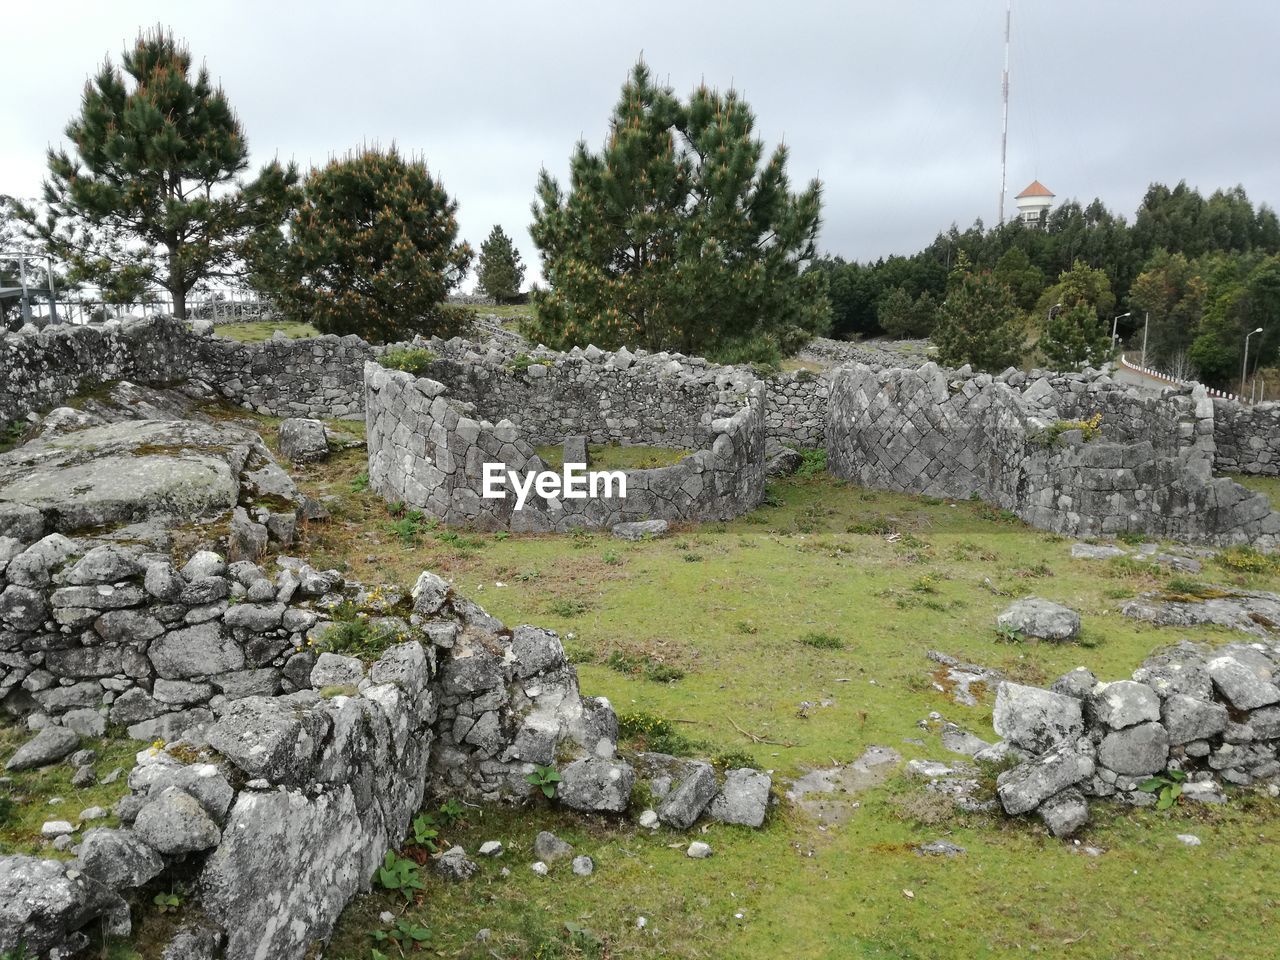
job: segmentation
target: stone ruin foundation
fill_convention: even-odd
[[[1131,532],[1183,541],[1228,545],[1247,544],[1269,552],[1277,547],[1280,519],[1266,498],[1227,478],[1214,478],[1216,404],[1200,389],[1193,393],[1147,398],[1111,382],[1076,376],[1042,377],[1020,389],[1012,384],[1028,379],[1013,371],[998,378],[965,370],[949,372],[929,363],[916,370],[876,370],[856,363],[838,369],[832,386],[827,429],[828,467],[835,475],[869,487],[952,498],[979,498],[1011,511],[1036,527],[1073,535],[1112,535]],[[1100,414],[1097,437],[1087,438],[1083,421]]]
[[[650,520],[693,521],[729,519],[753,509],[764,498],[764,384],[747,371],[665,354],[606,353],[592,348],[562,354],[539,350],[521,360],[495,348],[481,355],[464,342],[432,340],[428,346],[441,358],[429,364],[421,378],[369,362],[365,369],[365,400],[370,486],[383,496],[451,524],[529,532],[611,527],[620,523]],[[548,469],[534,447],[563,442],[570,437],[582,442],[673,447],[695,451],[674,465],[627,471],[627,495],[576,499],[532,496],[519,511],[510,492],[504,499],[483,498],[483,463],[498,463],[521,473]]]

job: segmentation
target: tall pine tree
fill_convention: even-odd
[[[479,287],[498,304],[514,300],[519,294],[525,271],[520,253],[499,225],[495,225],[487,239],[482,243],[477,269]]]
[[[44,216],[29,207],[21,212],[52,255],[70,265],[69,278],[99,284],[108,298],[122,302],[143,299],[149,289],[162,286],[172,297],[175,315],[185,320],[187,295],[203,281],[236,273],[245,236],[264,225],[260,217],[279,213],[278,203],[248,202],[237,177],[247,169],[248,149],[240,124],[221,88],[214,86],[203,65],[193,76],[190,50],[161,27],[140,35],[133,48],[122,55],[122,69],[108,61],[85,86],[80,114],[65,128],[75,152],[49,150],[49,177],[43,188]],[[296,173],[273,163],[265,171],[257,193],[294,182]]]
[[[823,272],[802,270],[814,257],[820,218],[820,185],[815,179],[801,193],[793,193],[786,172],[787,148],[780,146],[766,157],[763,143],[754,136],[755,119],[748,105],[733,91],[723,94],[700,86],[684,104],[668,88],[654,83],[646,66],[639,62],[624,85],[603,149],[596,154],[580,141],[572,157],[568,193],[544,170],[539,179],[531,230],[551,290],[534,293],[538,313],[531,332],[539,340],[561,346],[592,342],[606,349],[629,345],[740,357],[763,344],[789,347],[828,327],[830,311]]]
[[[941,364],[955,367],[968,364],[979,370],[997,372],[1019,362],[1023,353],[1024,323],[1011,291],[987,271],[974,273],[966,256],[961,254],[951,274],[946,298],[939,307],[932,336]]]
[[[442,331],[446,316],[439,308],[447,293],[465,277],[473,255],[468,243],[458,241],[457,204],[421,160],[403,158],[394,146],[386,150],[368,149],[333,161],[307,175],[284,233],[261,246],[254,258],[258,281],[276,296],[285,312],[330,334],[356,334],[370,341],[391,342]]]

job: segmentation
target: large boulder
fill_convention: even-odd
[[[265,792],[241,791],[229,816],[222,843],[210,855],[197,881],[201,902],[209,919],[227,931],[226,957],[260,957],[275,960],[302,960],[314,943],[326,941],[346,903],[367,885],[388,844],[378,803],[362,815],[348,786],[311,797],[291,790]]]
[[[38,768],[55,763],[69,755],[79,746],[79,736],[73,731],[63,727],[46,726],[20,747],[6,763],[5,768],[11,771],[19,771]]]
[[[1035,687],[1003,681],[998,684],[993,716],[993,725],[996,732],[1007,741],[1033,754],[1038,754],[1058,744],[1079,738],[1084,730],[1081,700]]]
[[[1013,815],[1029,812],[1037,808],[1045,801],[1091,776],[1096,768],[1092,758],[1079,752],[1073,743],[1064,745],[1002,773],[997,779],[997,795],[1006,812]]]
[[[1196,740],[1205,740],[1223,733],[1227,728],[1229,717],[1226,707],[1219,703],[1202,700],[1181,694],[1175,694],[1164,699],[1160,719],[1168,735],[1170,744],[1177,745]]]
[[[1026,636],[1057,642],[1069,641],[1076,638],[1080,632],[1081,619],[1078,613],[1060,604],[1037,597],[1028,597],[1017,601],[997,617],[997,625],[1002,628],[1016,631]]]
[[[695,762],[690,765],[690,770],[674,787],[659,806],[657,812],[661,821],[677,829],[689,829],[720,791],[713,768],[707,762]]]
[[[1280,702],[1280,687],[1273,683],[1268,669],[1250,664],[1235,656],[1220,656],[1210,660],[1207,665],[1207,671],[1216,689],[1235,709],[1245,711]]]
[[[1098,746],[1098,763],[1116,773],[1134,776],[1148,775],[1163,770],[1168,762],[1169,737],[1165,729],[1159,722],[1147,722],[1106,734]]]
[[[709,815],[715,820],[726,823],[755,827],[762,826],[767,811],[771,786],[771,777],[762,771],[746,768],[729,770],[720,791],[714,798],[709,809]]]
[[[53,574],[61,565],[79,552],[75,543],[61,534],[53,533],[41,539],[13,558],[7,566],[6,575],[10,583],[31,587],[45,587],[51,583]]]
[[[277,698],[253,696],[235,701],[205,733],[206,742],[250,778],[261,778],[273,783],[303,783],[313,770],[328,726],[325,716],[321,711],[297,709]]]
[[[165,514],[181,521],[225,514],[235,505],[239,494],[238,475],[251,453],[269,456],[256,435],[231,425],[185,421],[133,420],[99,426],[59,436],[42,437],[0,456],[0,505],[9,504],[38,512],[48,528],[63,531],[134,522]]]
[[[131,830],[101,827],[88,830],[81,839],[78,857],[80,870],[112,889],[129,889],[141,886],[157,876],[164,869],[164,861],[151,846],[144,842]]]
[[[1069,788],[1044,802],[1036,811],[1046,826],[1055,837],[1064,838],[1074,833],[1088,822],[1089,811],[1087,801],[1080,791],[1074,788]]]
[[[163,855],[180,855],[209,849],[219,843],[221,835],[217,826],[197,800],[189,794],[175,787],[167,787],[154,799],[148,800],[138,813],[132,828],[138,838]]]
[[[281,455],[294,463],[309,463],[325,459],[328,455],[329,449],[324,425],[320,420],[305,418],[292,418],[281,421],[278,430],[278,447]]]
[[[1086,700],[1086,710],[1092,721],[1114,729],[1121,729],[1149,721],[1159,721],[1161,714],[1161,702],[1152,687],[1133,681],[1122,680],[1108,683],[1100,683],[1091,691]]]
[[[120,897],[101,883],[65,862],[19,855],[0,856],[0,955],[18,957],[47,955],[51,950],[62,950],[69,956],[87,945],[89,940],[82,931],[100,926],[102,917],[110,917],[113,923],[127,922],[128,908]]]
[[[576,760],[561,771],[562,779],[558,786],[556,799],[569,808],[581,811],[622,813],[627,809],[636,774],[629,764],[594,758]]]
[[[212,621],[169,632],[152,643],[148,655],[158,675],[166,679],[180,680],[229,672],[241,669],[245,664],[243,648],[230,636],[224,635],[219,622]]]

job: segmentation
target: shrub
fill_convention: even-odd
[[[827,453],[825,449],[801,451],[801,463],[795,473],[796,478],[809,479],[827,470]]]
[[[675,756],[687,756],[694,752],[697,744],[689,738],[680,733],[670,721],[658,715],[645,712],[639,711],[620,715],[618,719],[620,737],[636,744],[643,749],[654,752],[666,753]]]
[[[846,643],[840,638],[824,632],[809,632],[804,634],[799,638],[799,642],[805,645],[816,649],[833,650],[843,649]]]
[[[381,365],[384,367],[421,376],[425,374],[430,364],[438,359],[434,353],[426,348],[410,347],[394,347],[385,351],[380,359]]]
[[[313,645],[317,652],[325,651],[353,656],[368,661],[377,659],[388,649],[406,639],[399,631],[387,625],[371,623],[364,619],[333,621]]]
[[[1214,557],[1214,562],[1232,572],[1246,574],[1270,574],[1276,572],[1280,564],[1280,558],[1263,554],[1249,546],[1232,546],[1221,551]]]
[[[647,680],[659,683],[671,683],[684,678],[686,672],[677,666],[646,656],[620,651],[613,651],[606,660],[606,666],[624,675],[642,677]]]
[[[1088,442],[1097,438],[1101,432],[1102,415],[1100,412],[1085,420],[1064,420],[1056,422],[1034,438],[1041,446],[1053,447],[1065,433],[1078,430],[1082,433],[1084,441]]]

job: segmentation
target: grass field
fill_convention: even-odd
[[[1117,613],[1120,599],[1164,584],[1165,576],[1130,563],[1072,560],[1067,539],[1031,530],[989,506],[859,490],[822,475],[774,484],[766,505],[737,521],[681,530],[665,540],[631,544],[595,532],[570,537],[475,534],[399,525],[361,485],[362,459],[346,455],[300,475],[308,493],[337,495],[334,520],[309,531],[311,551],[360,579],[411,582],[421,568],[436,570],[509,624],[533,622],[560,630],[587,694],[605,694],[622,715],[639,711],[669,719],[702,756],[735,751],[782,777],[856,758],[871,744],[891,746],[910,757],[949,758],[917,722],[935,710],[991,740],[990,701],[959,707],[931,686],[931,648],[1000,669],[1012,678],[1041,684],[1082,663],[1107,679],[1127,676],[1150,651],[1185,635],[1132,623]],[[1036,821],[958,814],[923,800],[919,787],[897,777],[866,792],[847,824],[825,829],[784,804],[759,832],[719,826],[695,834],[716,850],[707,862],[685,858],[686,835],[569,816],[540,804],[524,810],[474,810],[442,839],[473,852],[484,839],[501,839],[509,851],[469,882],[455,886],[430,877],[418,903],[376,892],[349,907],[328,955],[366,959],[387,909],[433,931],[427,955],[458,957],[1019,957],[1033,954],[1089,958],[1196,956],[1273,957],[1280,889],[1270,865],[1280,833],[1276,801],[1239,791],[1225,810],[1180,806],[1161,814],[1098,805],[1080,846],[1051,840]],[[994,617],[1012,598],[1033,593],[1069,604],[1084,614],[1083,640],[1068,646],[1005,642],[993,630]],[[546,879],[530,873],[532,838],[542,828],[554,830],[597,861],[595,876],[579,879],[561,864]],[[1241,576],[1210,566],[1202,579],[1276,589],[1277,576]],[[968,851],[955,858],[923,857],[914,847],[943,836]],[[839,638],[839,649],[815,649],[800,639],[811,632]],[[1189,849],[1174,838],[1189,831],[1204,843]],[[1219,629],[1194,633],[1217,643],[1229,637]]]
[[[628,470],[647,469],[674,465],[690,455],[691,451],[675,448],[610,444],[606,445],[589,444],[587,449],[591,470]],[[563,467],[563,444],[555,444],[536,447],[536,452],[551,469],[558,470]]]
[[[272,339],[276,332],[282,332],[287,338],[296,339],[318,336],[319,332],[309,324],[290,321],[261,321],[253,322],[223,324],[216,327],[216,333],[220,336],[246,343],[254,343]]]

